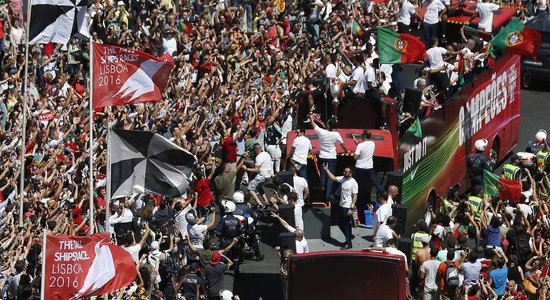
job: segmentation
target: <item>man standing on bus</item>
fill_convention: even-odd
[[[472,153],[467,156],[467,162],[469,174],[471,185],[469,186],[473,187],[477,185],[483,185],[483,174],[484,170],[492,171],[492,169],[488,159],[483,153],[487,147],[488,141],[485,139],[479,139],[475,141],[474,147],[476,151]]]
[[[358,189],[358,185],[356,181],[352,176],[352,171],[350,167],[346,167],[343,172],[343,176],[336,177],[329,169],[328,163],[324,163],[323,167],[328,177],[333,181],[339,182],[341,185],[341,193],[337,216],[338,220],[338,225],[345,237],[344,245],[339,249],[344,250],[352,248],[352,230],[353,212],[357,199]]]
[[[332,119],[327,122],[328,125],[327,130],[321,128],[314,122],[313,118],[310,118],[310,122],[316,133],[319,139],[320,148],[319,155],[319,163],[321,166],[320,175],[321,185],[325,193],[325,199],[329,202],[332,195],[333,182],[325,170],[324,166],[326,163],[327,167],[326,170],[329,170],[332,175],[335,170],[337,158],[336,143],[338,142],[346,153],[348,150],[345,146],[341,135],[337,132],[332,131],[335,122]]]
[[[444,48],[438,46],[438,37],[433,37],[430,41],[431,48],[426,51],[427,58],[429,65],[429,71],[431,81],[437,89],[438,96],[437,96],[439,103],[443,103],[446,100],[447,90],[450,84],[448,73],[447,74],[445,61],[443,55],[456,55],[459,53],[454,51],[450,51]],[[438,0],[432,0],[435,1],[440,1]]]
[[[375,143],[371,139],[371,132],[367,130],[364,130],[361,136],[362,138],[362,142],[360,142],[356,139],[355,135],[352,135],[353,140],[357,146],[354,154],[355,164],[355,174],[358,182],[360,186],[365,186],[367,179],[376,188],[378,193],[384,192],[384,190],[377,178],[373,163],[373,157],[375,150]],[[370,198],[370,191],[366,191],[364,195],[361,193],[364,198]]]

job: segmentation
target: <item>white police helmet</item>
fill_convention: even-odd
[[[547,137],[547,133],[546,130],[542,129],[538,131],[535,136],[536,140],[539,142],[545,141]]]
[[[222,204],[224,208],[224,212],[227,213],[233,213],[235,211],[236,207],[235,203],[231,201],[222,201]]]
[[[488,144],[488,140],[486,139],[478,139],[477,141],[476,139],[474,146],[476,150],[481,151],[485,151],[486,148]]]
[[[239,191],[235,191],[232,197],[233,201],[233,202],[238,203],[244,203],[244,193],[242,191],[238,190]]]

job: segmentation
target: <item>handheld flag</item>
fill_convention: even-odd
[[[196,162],[196,157],[160,135],[152,132],[140,131],[112,130],[109,137],[109,149],[111,165],[111,190],[113,199],[131,195],[136,192],[141,193],[150,193],[170,197],[176,197],[184,194],[188,186],[193,167]]]
[[[422,138],[422,131],[421,122],[417,116],[416,119],[412,125],[407,129],[407,132],[419,138]]]
[[[484,193],[491,196],[517,203],[520,201],[522,188],[520,180],[510,180],[499,176],[489,171],[484,170]]]
[[[380,64],[399,64],[412,63],[422,61],[425,57],[425,45],[421,42],[419,38],[408,34],[400,34],[389,28],[383,27],[377,29],[378,49]]]
[[[518,18],[514,18],[509,24],[502,29],[500,31],[490,42],[494,47],[504,52],[506,51],[510,53],[523,56],[536,57],[536,56],[541,44],[541,35],[538,31],[525,26]]]
[[[163,91],[167,84],[171,71],[174,66],[174,62],[171,56],[166,53],[163,57],[157,58],[146,53],[129,49],[108,45],[94,44],[93,49],[94,53],[93,70],[94,81],[93,82],[93,107],[96,108],[154,101],[161,101]]]
[[[50,235],[46,237],[46,271],[44,275],[46,279],[45,290],[46,299],[78,299],[87,298],[94,295],[100,295],[111,292],[129,285],[135,280],[137,273],[132,257],[127,251],[120,247],[109,243],[109,236],[106,232],[89,236],[58,236]]]
[[[29,44],[46,44],[52,42],[56,43],[67,44],[74,34],[79,33],[89,38],[90,36],[86,12],[87,5],[86,0],[32,0],[31,13],[29,36]]]

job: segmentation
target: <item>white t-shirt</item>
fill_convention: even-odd
[[[428,58],[430,68],[433,69],[442,67],[444,64],[443,56],[447,53],[447,49],[440,47],[432,47],[426,51],[426,54]],[[435,0],[433,1],[437,1],[439,0]]]
[[[308,253],[309,251],[307,240],[304,236],[301,241],[297,241],[299,240],[295,239],[296,250],[296,253],[300,254],[301,253]],[[285,228],[290,232],[293,233],[297,230],[293,227],[289,225],[289,226]]]
[[[265,178],[269,178],[272,176],[273,172],[273,164],[271,160],[271,156],[267,152],[263,151],[256,156],[255,160],[255,164],[256,166],[260,166],[260,171],[259,173]]]
[[[387,220],[391,215],[392,217],[392,208],[390,204],[388,203],[384,203],[386,204],[381,205],[376,212],[377,219],[379,223],[384,223],[385,225]]]
[[[480,29],[490,33],[492,32],[493,20],[493,11],[497,11],[500,7],[499,5],[492,3],[486,2],[482,2],[477,4],[476,12],[478,12],[480,19],[478,27]]]
[[[437,271],[441,262],[437,260],[431,259],[426,261],[421,265],[420,270],[421,271],[425,273],[425,289],[427,289],[431,291],[436,290],[437,290],[438,286],[436,282]]]
[[[174,220],[179,231],[183,234],[186,232],[188,223],[187,222],[185,218],[185,214],[190,210],[191,210],[192,206],[190,205],[189,205],[186,207],[181,211],[177,212],[174,218]]]
[[[407,257],[403,252],[396,248],[390,247],[386,247],[385,249],[387,253],[395,255],[399,255],[403,257],[404,259],[405,264],[407,264]]]
[[[137,264],[139,261],[139,253],[141,249],[142,248],[140,244],[136,244],[136,245],[125,247],[121,247],[125,250],[131,255],[134,262],[135,263]]]
[[[439,13],[446,8],[445,7],[444,5],[441,1],[437,0],[425,0],[424,5],[426,6],[424,18],[424,22],[428,24],[437,24],[439,21]]]
[[[163,38],[163,49],[165,53],[167,53],[171,55],[175,52],[177,52],[177,42],[175,38],[173,38],[167,39]]]
[[[365,91],[369,90],[369,84],[367,83],[370,83],[375,86],[376,86],[377,82],[376,75],[374,68],[370,66],[368,66],[365,71],[364,76],[364,82],[363,86]]]
[[[293,160],[300,164],[305,165],[307,164],[307,157],[309,152],[312,148],[312,145],[310,139],[305,136],[299,136],[294,139],[292,146],[293,148],[294,146],[294,150],[293,154],[292,159]]]
[[[204,249],[203,244],[205,237],[205,233],[207,230],[207,225],[199,225],[197,224],[193,225],[189,225],[188,223],[187,228],[187,233],[188,231],[190,241],[193,246],[198,249]]]
[[[336,146],[336,142],[343,144],[343,140],[338,132],[330,131],[324,129],[319,127],[320,126],[315,126],[315,131],[319,138],[320,147],[319,158],[326,159],[336,159],[337,157]]]
[[[410,25],[411,21],[411,15],[412,17],[415,13],[415,6],[411,3],[407,1],[404,1],[402,6],[400,10],[399,11],[397,22],[400,23],[407,25]]]
[[[308,188],[308,184],[306,179],[299,176],[294,176],[293,179],[293,187],[297,193],[298,197],[297,203],[302,206],[305,204],[304,201],[304,192],[305,188]]]
[[[374,247],[386,247],[387,245],[387,241],[393,237],[392,231],[390,227],[385,224],[381,224],[374,238]]]
[[[356,80],[356,83],[352,90],[355,94],[361,94],[365,92],[364,83],[364,74],[365,72],[363,68],[359,66],[352,70],[351,79],[352,81]]]
[[[355,179],[351,178],[346,178],[343,176],[338,176],[337,179],[341,184],[341,197],[340,201],[339,206],[345,208],[350,208],[352,204],[352,198],[353,194],[357,194],[358,192],[358,185]]]
[[[355,154],[358,155],[358,160],[357,158],[355,166],[356,168],[365,169],[372,169],[373,167],[373,157],[375,149],[375,144],[373,141],[367,140],[358,144],[355,151]]]
[[[337,69],[335,65],[331,63],[325,69],[325,73],[327,78],[336,78],[337,76]]]

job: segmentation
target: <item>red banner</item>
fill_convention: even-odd
[[[49,111],[42,113],[38,114],[38,116],[39,122],[47,122],[53,120],[56,116],[56,112],[54,111]]]
[[[129,49],[114,46],[98,44],[94,44],[93,73],[93,107],[96,108],[108,106],[113,106],[144,102],[157,101],[161,100],[162,93],[167,84],[171,71],[174,66],[174,62],[171,56],[167,54],[159,58],[150,55],[146,53]]]
[[[131,255],[120,247],[109,243],[109,237],[107,233],[103,233],[90,236],[47,236],[46,245],[46,260],[45,285],[44,289],[45,299],[76,299],[108,293],[130,284],[136,277],[137,273]]]

